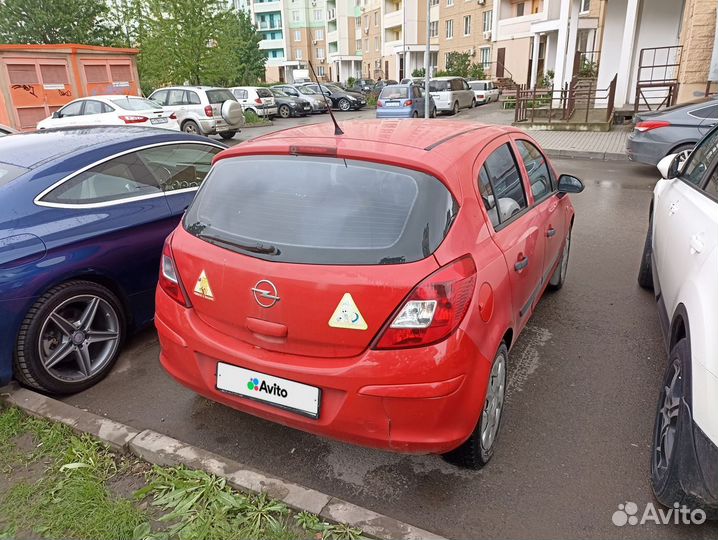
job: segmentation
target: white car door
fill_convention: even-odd
[[[705,259],[715,248],[718,237],[718,215],[715,202],[711,200],[701,188],[707,181],[710,174],[716,174],[714,169],[718,163],[718,129],[700,142],[689,157],[677,178],[663,180],[658,183],[654,194],[653,233],[654,258],[658,275],[660,290],[670,318],[678,302],[681,287],[687,280],[687,276],[704,265]]]
[[[69,104],[58,111],[59,117],[57,118],[52,118],[49,125],[43,125],[43,127],[66,127],[79,125],[80,123],[84,101],[79,100]]]
[[[102,102],[97,100],[89,100],[89,99],[84,102],[83,112],[81,117],[82,121],[82,125],[116,125],[123,122],[120,120],[118,114],[112,110],[109,106]]]

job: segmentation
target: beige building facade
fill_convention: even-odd
[[[438,0],[439,19],[432,34],[438,34],[439,53],[438,60],[438,70],[445,70],[447,55],[452,52],[470,53],[473,62],[480,63],[483,67],[486,74],[490,77],[492,69],[493,0]]]

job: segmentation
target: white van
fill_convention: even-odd
[[[430,80],[429,87],[429,91],[435,103],[437,110],[441,112],[448,112],[452,114],[457,114],[461,108],[472,108],[476,106],[476,101],[474,92],[470,87],[467,81],[461,77],[446,76],[448,77],[437,77]]]

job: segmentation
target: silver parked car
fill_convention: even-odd
[[[245,123],[242,107],[228,89],[202,86],[178,86],[159,89],[152,93],[148,98],[157,102],[167,109],[175,113],[181,130],[188,133],[208,135],[218,134],[224,139],[231,139]]]
[[[714,96],[652,112],[640,113],[634,117],[634,128],[627,141],[627,155],[630,160],[648,164],[655,165],[665,156],[691,150],[694,146],[718,121],[718,96]]]
[[[473,108],[476,104],[476,100],[474,92],[470,87],[467,81],[460,77],[447,76],[445,77],[437,77],[430,80],[429,87],[430,94],[436,105],[438,111],[456,114],[463,108]]]
[[[290,96],[300,98],[309,101],[312,107],[312,113],[324,113],[328,112],[331,101],[303,84],[293,84],[283,83],[271,87],[279,90]]]

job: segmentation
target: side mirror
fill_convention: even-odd
[[[59,111],[54,111],[52,114],[52,118],[55,119],[61,118],[62,116]]]
[[[688,152],[682,152],[680,153],[667,155],[658,162],[657,167],[663,179],[668,179],[675,178],[680,173],[682,166],[685,162],[688,154]]]
[[[574,193],[580,193],[584,190],[584,186],[583,182],[579,179],[571,175],[566,174],[562,174],[559,178],[558,185],[558,190],[559,194]]]

